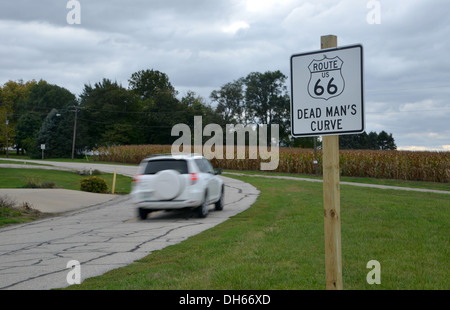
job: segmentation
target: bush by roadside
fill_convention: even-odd
[[[81,182],[81,190],[84,191],[96,193],[107,193],[108,189],[108,185],[104,179],[96,176],[90,176],[92,177],[84,178]]]
[[[40,179],[37,180],[33,178],[29,178],[26,185],[24,185],[24,188],[55,188],[56,186],[57,185],[53,182],[43,181]]]

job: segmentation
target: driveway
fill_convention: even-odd
[[[12,189],[0,189],[0,196],[7,196],[10,200],[14,201],[17,206],[26,203],[35,209],[45,213],[57,214],[60,213],[77,210],[117,199],[120,196],[108,194],[101,194],[62,189],[41,189],[16,188]]]
[[[259,191],[249,184],[229,178],[222,177],[226,185],[225,206],[223,211],[214,211],[213,205],[207,218],[199,219],[190,211],[170,212],[161,212],[154,214],[144,221],[137,220],[136,209],[128,195],[122,196],[105,197],[105,201],[94,201],[89,206],[83,205],[82,201],[88,201],[87,193],[81,192],[72,193],[79,196],[67,196],[55,205],[72,205],[74,209],[67,211],[61,215],[29,223],[0,228],[0,289],[45,289],[68,287],[67,277],[71,269],[67,267],[68,262],[76,259],[80,264],[81,280],[102,274],[110,270],[128,265],[134,261],[148,255],[153,251],[178,243],[192,236],[221,223],[251,206],[259,195]],[[106,172],[115,172],[133,177],[137,166],[121,166],[97,164],[84,164],[43,162],[62,169],[82,170],[91,168]]]

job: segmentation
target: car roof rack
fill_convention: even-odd
[[[189,156],[193,157],[198,156],[203,156],[202,154],[196,153],[162,153],[158,154],[151,154],[145,158],[151,158],[165,156],[170,156],[174,157],[179,156]]]

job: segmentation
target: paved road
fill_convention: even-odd
[[[66,278],[71,269],[67,268],[68,261],[77,260],[81,265],[81,280],[127,265],[151,252],[179,242],[212,227],[245,210],[255,202],[259,193],[252,185],[233,179],[223,177],[226,185],[225,206],[223,211],[213,211],[213,205],[207,218],[199,219],[191,211],[167,212],[159,212],[142,221],[137,219],[136,210],[129,196],[120,196],[102,203],[98,203],[93,206],[65,213],[61,216],[53,217],[25,224],[11,226],[0,229],[0,289],[47,289],[64,287],[68,285]],[[66,167],[77,170],[93,168],[106,172],[113,172],[115,168],[118,173],[131,176],[136,172],[136,166],[114,166],[98,164],[84,164],[45,162],[60,167]]]

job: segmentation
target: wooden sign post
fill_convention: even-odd
[[[342,277],[341,233],[340,214],[340,195],[339,172],[339,135],[331,135],[322,137],[323,171],[323,184],[324,216],[325,246],[326,272],[326,290],[343,290]],[[337,47],[337,37],[333,35],[321,36],[321,49]]]
[[[356,134],[364,131],[363,56],[363,47],[359,44],[337,48],[337,37],[333,35],[321,36],[321,49],[316,51],[299,53],[291,56],[291,133],[293,137],[322,136],[323,192],[326,271],[326,289],[343,289],[342,277],[341,233],[340,212],[339,153],[339,134]]]

